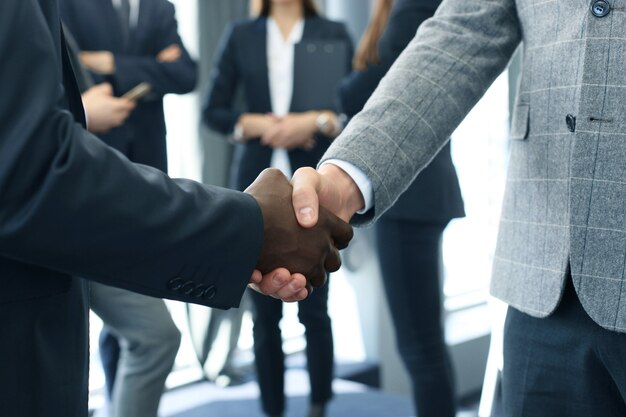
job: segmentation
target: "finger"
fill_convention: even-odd
[[[303,300],[307,298],[311,293],[311,292],[306,289],[304,289],[294,296],[281,300],[284,302],[289,302],[287,303],[294,302],[298,302]]]
[[[136,107],[137,103],[133,100],[123,99],[124,105],[125,108],[129,111],[131,111]]]
[[[261,137],[261,142],[263,145],[270,146],[273,144],[275,135],[276,133],[276,129],[272,127],[272,128],[268,129]]]
[[[274,295],[278,293],[280,289],[289,284],[291,279],[291,275],[287,269],[283,268],[279,268],[263,276],[261,282],[257,284],[257,286],[260,292],[266,295]]]
[[[320,267],[319,267],[314,270],[315,271],[310,272],[308,278],[309,278],[309,282],[314,288],[318,288],[324,285],[326,281],[327,275],[325,271]]]
[[[280,124],[277,124],[271,131],[271,145],[274,147],[286,147],[287,144],[285,140],[285,136],[282,129]]]
[[[340,269],[341,265],[341,258],[338,249],[331,244],[330,245],[330,249],[328,254],[325,260],[324,267],[327,273],[334,272]]]
[[[306,287],[307,283],[306,278],[301,274],[295,274],[289,278],[288,283],[278,290],[274,295],[282,300],[290,299],[299,295],[303,290],[306,291]]]
[[[318,220],[319,201],[318,194],[320,186],[320,175],[316,170],[310,167],[304,167],[297,170],[292,177],[291,183],[293,187],[292,198],[292,202],[297,220],[301,226],[309,228],[315,226]]]
[[[328,210],[327,210],[322,207],[320,210],[320,223],[327,226],[335,245],[336,249],[342,249],[346,248],[353,237],[354,233],[353,228],[348,224]]]

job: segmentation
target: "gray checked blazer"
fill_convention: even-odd
[[[424,23],[362,111],[328,150],[323,159],[336,158],[351,162],[364,171],[374,183],[375,210],[355,222],[369,223],[386,211],[439,150],[456,127],[505,67],[518,44],[523,41],[523,71],[511,128],[511,154],[491,287],[492,293],[514,307],[536,317],[548,316],[558,305],[570,264],[574,285],[583,306],[593,320],[605,328],[626,333],[626,0],[444,0],[435,17]]]

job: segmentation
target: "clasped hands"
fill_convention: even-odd
[[[324,177],[311,168],[297,170],[291,184],[280,171],[275,169],[266,169],[259,176],[245,191],[256,199],[262,211],[264,226],[263,244],[260,257],[250,282],[249,286],[259,292],[288,302],[304,300],[314,288],[325,284],[326,273],[338,270],[341,265],[339,250],[347,246],[353,235],[352,227],[347,223],[352,215],[363,206],[361,193],[348,175],[333,165],[329,165],[324,171],[330,174],[340,173],[341,177],[331,175]]]
[[[271,148],[282,148],[290,150],[297,149],[312,150],[316,145],[316,141],[315,136],[317,132],[317,127],[316,120],[320,114],[325,113],[332,119],[334,119],[334,113],[326,111],[310,111],[301,113],[292,113],[282,116],[278,116],[271,114],[258,114],[250,113],[242,115],[238,122],[244,131],[244,140],[259,139],[261,144]]]

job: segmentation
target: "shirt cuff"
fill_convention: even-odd
[[[373,187],[371,181],[363,171],[351,163],[342,160],[334,159],[330,159],[323,162],[320,166],[328,164],[333,164],[345,171],[354,181],[361,192],[365,205],[363,209],[358,211],[357,214],[363,214],[370,210],[374,205]]]

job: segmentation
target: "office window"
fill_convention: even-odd
[[[452,156],[460,181],[467,217],[453,220],[445,231],[443,242],[444,284],[445,305],[448,312],[485,302],[487,298],[501,205],[504,188],[508,153],[508,133],[509,117],[508,102],[509,98],[508,71],[499,77],[481,100],[452,135]]]

